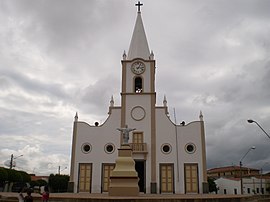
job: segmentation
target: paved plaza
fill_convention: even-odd
[[[267,198],[263,198],[259,199],[259,196],[252,196],[230,195],[226,195],[204,194],[191,194],[187,195],[181,194],[143,194],[143,193],[138,196],[134,197],[117,196],[117,197],[113,196],[113,197],[106,194],[100,194],[78,193],[50,193],[50,202],[62,201],[63,202],[80,202],[91,201],[106,202],[110,201],[113,202],[120,201],[124,202],[128,201],[135,202],[139,201],[144,202],[146,201],[151,202],[158,201],[167,202],[165,201],[172,202],[182,202],[180,201],[187,202],[205,202],[209,201],[218,202],[220,201],[225,202],[239,202],[250,201],[248,202],[264,201],[262,202],[270,201],[270,196]],[[14,201],[18,201],[17,197],[19,193],[4,192],[0,192],[0,201],[4,201],[9,202]],[[34,201],[41,201],[41,195],[33,192]]]

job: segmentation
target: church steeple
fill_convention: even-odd
[[[141,5],[139,1],[139,4],[136,4],[138,7],[137,17],[133,33],[129,49],[127,59],[130,60],[131,60],[135,58],[140,58],[148,60],[150,56],[150,53],[148,44],[144,28],[141,15],[140,7],[142,4]]]

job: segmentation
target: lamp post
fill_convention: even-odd
[[[13,161],[18,158],[23,156],[24,155],[20,155],[16,157],[13,156],[15,155],[11,154],[10,167],[8,168],[12,169],[13,165]]]
[[[257,125],[268,137],[270,140],[270,135],[262,128],[258,122],[251,119],[247,120],[248,123],[253,123],[257,124]]]
[[[256,148],[257,147],[253,146],[250,148],[249,149],[241,159],[239,164],[240,166],[240,180],[241,186],[240,184],[241,188],[241,194],[243,194],[243,183],[242,168],[242,162],[243,160],[247,155],[250,151],[256,149]]]
[[[59,176],[61,172],[62,171],[66,169],[68,168],[66,167],[61,170],[61,166],[58,166],[58,172]]]

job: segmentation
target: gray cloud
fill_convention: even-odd
[[[0,6],[0,130],[0,166],[12,155],[25,155],[17,159],[17,168],[41,174],[55,172],[59,166],[69,166],[73,116],[79,111],[79,118],[92,124],[96,121],[102,121],[106,119],[111,95],[113,95],[116,105],[120,105],[121,54],[128,49],[136,16],[136,9],[134,3],[122,0],[110,2],[105,0],[91,1],[42,1],[28,0],[24,1],[15,0],[11,1],[1,1]],[[142,10],[144,24],[150,48],[154,51],[157,64],[156,85],[158,105],[161,105],[164,93],[167,97],[171,118],[175,107],[178,122],[198,120],[199,110],[203,111],[206,130],[208,168],[237,164],[250,146],[254,145],[258,148],[245,158],[244,164],[260,169],[264,164],[264,171],[270,171],[269,154],[269,140],[256,125],[248,124],[246,120],[250,118],[257,120],[269,133],[270,111],[269,104],[270,70],[269,66],[270,46],[269,12],[270,2],[266,0],[256,1],[250,0],[224,1],[188,1],[171,0],[152,3],[145,0]]]

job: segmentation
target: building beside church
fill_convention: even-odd
[[[243,177],[242,179],[243,189],[243,194],[248,195],[257,195],[255,194],[268,195],[270,191],[266,191],[269,189],[269,184],[270,180],[269,177],[260,175],[262,176]],[[218,188],[217,193],[218,194],[233,194],[237,195],[241,194],[241,179],[232,177],[233,178],[221,177],[217,179],[216,178],[215,182]]]
[[[121,133],[116,129],[125,127],[127,124],[129,128],[136,128],[136,130],[130,132],[129,143],[132,149],[132,155],[135,162],[135,166],[139,179],[139,186],[140,192],[149,193],[175,193],[179,194],[190,193],[204,193],[208,191],[206,164],[205,134],[203,117],[202,112],[198,113],[198,120],[192,122],[187,124],[176,124],[170,119],[168,111],[167,101],[165,95],[162,106],[157,106],[156,101],[155,79],[156,71],[155,61],[153,52],[150,52],[144,28],[140,10],[139,8],[137,15],[136,21],[128,52],[123,54],[122,62],[122,75],[121,106],[115,106],[113,97],[111,98],[108,111],[108,117],[104,123],[92,125],[79,120],[77,113],[74,120],[73,133],[69,190],[75,193],[87,192],[88,193],[104,193],[108,192],[110,181],[110,175],[114,167],[117,156],[118,149],[122,142]]]
[[[226,178],[239,178],[241,175],[241,171],[243,177],[246,176],[248,177],[253,176],[259,176],[260,174],[260,170],[258,169],[250,168],[246,167],[242,167],[234,165],[235,166],[230,166],[214,168],[207,170],[207,176],[211,178],[217,179],[221,177]]]
[[[216,194],[241,194],[241,179],[242,177],[243,193],[244,194],[248,195],[261,194],[269,194],[269,191],[267,191],[269,186],[270,178],[267,174],[262,174],[262,170],[251,168],[246,167],[242,167],[234,165],[235,166],[218,167],[207,170],[207,173],[208,177],[214,179],[218,189]]]

